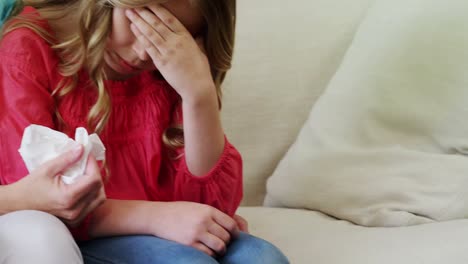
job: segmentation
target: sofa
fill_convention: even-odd
[[[225,80],[222,117],[227,136],[243,155],[244,165],[244,196],[242,204],[237,213],[248,220],[250,232],[277,245],[293,263],[337,264],[342,263],[417,264],[448,263],[453,264],[468,263],[468,222],[463,215],[445,214],[439,218],[421,210],[415,221],[402,222],[396,221],[362,221],[343,210],[335,214],[334,204],[327,206],[303,204],[279,197],[278,201],[271,202],[275,197],[276,186],[283,184],[289,194],[294,193],[296,189],[290,188],[289,175],[276,178],[275,174],[279,167],[288,165],[285,157],[291,150],[308,121],[313,123],[311,112],[329,87],[347,81],[336,77],[341,67],[350,67],[342,64],[354,56],[348,54],[354,42],[361,39],[364,32],[357,36],[370,12],[375,12],[375,3],[381,1],[379,9],[392,8],[383,6],[396,2],[407,4],[401,0],[297,0],[290,2],[275,0],[238,0],[237,37],[233,68]],[[298,197],[324,191],[313,184],[298,187]],[[437,5],[436,0],[407,0],[414,9],[425,2]],[[449,3],[465,5],[463,0],[438,1],[442,5]],[[399,11],[389,10],[403,15],[409,12],[404,8]],[[333,200],[336,193],[327,193],[327,199]],[[375,38],[382,38],[394,32],[388,31]],[[389,19],[387,25],[391,26],[397,23]],[[322,125],[317,117],[316,130]],[[347,207],[351,207],[356,199],[351,199]],[[312,168],[307,174],[316,177]],[[366,31],[374,24],[368,21]],[[425,152],[437,151],[426,147]],[[329,190],[326,184],[319,187]],[[464,157],[456,156],[464,163]],[[464,203],[462,195],[458,200]],[[410,14],[403,18],[410,19]],[[366,77],[366,72],[359,74]],[[329,183],[330,189],[336,190]],[[325,153],[327,147],[322,145]],[[290,172],[296,174],[296,169]],[[325,174],[320,177],[329,177]]]

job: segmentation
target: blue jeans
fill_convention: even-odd
[[[85,264],[101,264],[105,263],[120,264],[180,264],[184,263],[195,264],[214,264],[218,263],[227,264],[244,264],[248,263],[271,264],[278,264],[289,263],[285,256],[274,246],[266,241],[241,232],[240,236],[229,244],[225,255],[216,259],[209,256],[202,252],[190,247],[152,236],[125,236],[97,239],[79,244],[84,260]]]

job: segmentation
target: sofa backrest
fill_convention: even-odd
[[[262,205],[265,194],[266,179],[271,175],[279,161],[294,141],[312,106],[327,85],[339,65],[346,50],[350,43],[359,24],[373,0],[298,0],[292,1],[270,0],[237,0],[238,16],[236,47],[233,67],[224,83],[223,122],[228,137],[243,155],[244,165],[244,196],[243,205],[248,206]]]

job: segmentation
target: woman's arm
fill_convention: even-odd
[[[18,192],[15,192],[15,188],[11,185],[3,185],[5,186],[0,186],[0,215],[6,214],[12,212],[25,209],[27,208],[24,204],[24,200],[20,198]]]

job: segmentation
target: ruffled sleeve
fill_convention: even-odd
[[[222,154],[217,163],[206,175],[200,177],[192,175],[189,171],[184,156],[177,161],[177,173],[175,181],[175,200],[191,201],[210,205],[222,211],[231,216],[235,213],[242,199],[242,159],[240,154],[225,136],[225,146]]]

